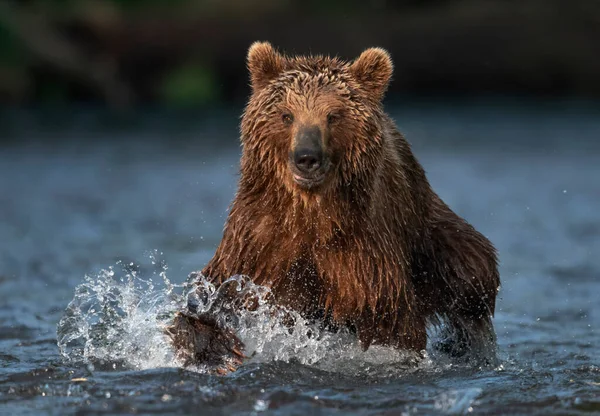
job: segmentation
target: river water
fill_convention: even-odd
[[[253,414],[302,415],[309,414],[406,415],[419,414],[600,414],[600,107],[587,103],[517,104],[516,102],[454,105],[398,104],[392,112],[428,173],[432,185],[447,203],[489,237],[500,251],[502,284],[495,320],[500,360],[494,368],[472,368],[432,354],[416,365],[407,354],[379,347],[363,353],[347,334],[325,336],[318,342],[254,316],[253,327],[242,337],[256,355],[236,373],[222,377],[182,369],[162,336],[161,327],[182,300],[186,276],[208,262],[219,240],[227,206],[235,193],[239,152],[236,139],[238,118],[235,112],[204,115],[200,121],[167,114],[148,114],[131,123],[84,111],[71,117],[14,112],[2,115],[4,141],[0,151],[0,414]]]

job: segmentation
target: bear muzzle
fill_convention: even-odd
[[[327,156],[323,148],[322,132],[318,126],[307,126],[299,129],[294,139],[294,144],[289,156],[290,168],[295,183],[303,188],[310,189],[322,184],[324,182],[329,165]]]

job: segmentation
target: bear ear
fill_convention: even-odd
[[[388,52],[381,48],[369,48],[363,52],[350,66],[350,72],[366,91],[374,95],[379,100],[381,100],[387,88],[393,72],[393,64],[390,56]]]
[[[254,92],[258,91],[266,86],[269,82],[283,71],[285,58],[277,52],[269,42],[254,42],[250,47],[248,51],[247,60],[248,69],[250,73],[252,87]]]

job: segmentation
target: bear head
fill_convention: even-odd
[[[320,196],[353,185],[362,186],[361,181],[368,181],[368,175],[376,171],[383,149],[384,133],[381,129],[383,113],[382,100],[393,72],[393,65],[389,54],[381,48],[369,48],[351,63],[325,56],[305,56],[291,57],[280,54],[268,42],[256,42],[249,48],[247,62],[251,80],[252,93],[242,119],[242,175],[251,176],[256,189],[262,188],[260,183],[274,179],[289,192],[303,196],[305,201],[311,196]]]

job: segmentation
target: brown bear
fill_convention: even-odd
[[[239,188],[230,209],[223,236],[214,256],[201,273],[218,286],[232,275],[244,275],[271,290],[271,301],[276,305],[292,310],[311,320],[322,320],[330,328],[348,327],[356,333],[364,350],[374,343],[417,352],[426,349],[428,324],[443,323],[452,337],[445,346],[455,353],[495,342],[492,320],[499,283],[496,253],[492,243],[448,207],[431,188],[424,171],[391,118],[385,113],[381,102],[393,72],[392,60],[385,50],[371,47],[350,63],[324,56],[292,57],[279,54],[269,43],[255,42],[246,56],[253,90],[241,122],[242,155]],[[195,315],[192,310],[180,313],[168,331],[179,354],[190,364],[225,364],[229,370],[241,362],[243,346],[232,331],[224,327],[211,314]]]

